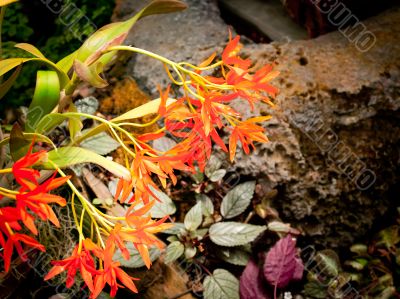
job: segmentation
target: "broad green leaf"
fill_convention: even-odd
[[[120,262],[120,263],[123,267],[134,268],[140,268],[145,266],[145,264],[140,254],[137,249],[136,249],[132,243],[126,243],[126,246],[130,254],[130,258],[129,260],[125,260],[122,255],[121,251],[118,248],[114,255],[113,260]],[[158,248],[153,246],[149,248],[149,250],[150,260],[153,262],[158,259],[161,253],[159,249]]]
[[[14,161],[14,162],[26,155],[31,144],[24,136],[20,126],[16,123],[12,128],[10,135],[10,152],[11,156]]]
[[[19,0],[0,0],[0,7],[2,7],[18,1]]]
[[[204,299],[239,299],[239,282],[237,278],[232,274],[226,270],[222,269],[216,269],[211,276],[206,277],[203,284],[204,288],[204,292],[203,293]]]
[[[210,238],[215,244],[223,246],[230,247],[244,245],[251,242],[255,240],[257,236],[265,230],[267,226],[262,226],[247,224],[236,222],[222,222],[220,223],[216,223],[212,225],[209,230]]]
[[[304,289],[305,294],[311,297],[312,298],[320,299],[324,299],[329,298],[327,291],[327,288],[322,284],[318,282],[309,282],[305,284]]]
[[[249,205],[253,196],[255,188],[255,181],[249,181],[251,182],[246,182],[239,185],[235,187],[230,191],[225,196],[222,201],[221,208],[221,212],[222,216],[228,219],[235,217],[244,212]]]
[[[44,116],[48,114],[55,108],[58,103],[60,95],[60,87],[59,78],[56,72],[52,71],[38,71],[37,74],[36,86],[34,94],[33,99],[29,107],[27,115],[27,120],[25,129],[29,132],[34,132],[39,122]]]
[[[107,25],[101,28],[88,38],[84,43],[77,51],[76,58],[82,62],[84,62],[89,59],[89,62],[93,62],[89,58],[97,55],[108,48],[117,38],[118,42],[114,42],[114,44],[122,44],[131,27],[142,17],[153,14],[177,11],[187,8],[183,2],[175,0],[155,0],[148,5],[131,18],[123,22],[118,22]],[[105,66],[112,58],[113,52],[102,55],[99,59]]]
[[[214,214],[214,207],[213,203],[209,197],[207,195],[203,194],[200,194],[196,196],[196,200],[199,202],[201,202],[202,208],[202,212],[204,216],[210,216]]]
[[[213,174],[215,172],[220,169],[222,165],[222,161],[215,155],[211,155],[211,156],[205,168],[204,172],[209,179]]]
[[[188,246],[190,247],[186,247],[184,251],[185,257],[187,259],[191,259],[195,256],[197,252],[197,248],[192,246]]]
[[[127,112],[118,117],[111,120],[111,122],[117,123],[126,121],[142,117],[150,114],[154,114],[158,111],[160,103],[160,98],[158,98],[142,105]],[[89,130],[75,141],[75,143],[79,143],[88,138],[96,135],[103,131],[107,130],[107,126],[105,124],[101,124]],[[177,100],[171,99],[167,99],[167,106],[175,102]]]
[[[62,147],[57,150],[53,150],[48,152],[48,159],[55,164],[58,168],[63,168],[78,164],[85,163],[93,163],[103,167],[118,177],[121,177],[127,180],[131,179],[130,172],[126,168],[119,164],[103,157],[89,150],[77,147]],[[50,169],[54,168],[50,162],[47,162],[42,165]]]
[[[224,169],[218,169],[209,176],[210,181],[214,182],[218,182],[219,181],[225,176],[226,172],[226,170]]]
[[[185,249],[183,244],[182,243],[178,241],[174,241],[167,246],[166,250],[165,263],[171,263],[178,259],[180,257],[181,257],[184,252]]]
[[[73,65],[74,60],[75,60],[77,55],[77,51],[76,51],[65,57],[56,63],[57,67],[59,68],[66,73],[70,72],[69,71]]]
[[[324,275],[329,275],[333,277],[335,277],[339,274],[340,268],[340,262],[339,258],[336,253],[332,250],[327,249],[325,250],[319,251],[315,256],[315,260],[317,261],[318,265],[319,268],[323,270]]]
[[[155,189],[151,186],[150,187],[150,188],[155,195],[157,196],[158,200],[156,200],[154,206],[151,208],[150,213],[153,218],[162,218],[166,216],[174,214],[176,211],[176,207],[174,203],[170,197],[163,192]]]
[[[30,143],[33,141],[40,142],[38,141],[43,142],[50,144],[54,148],[56,148],[54,144],[51,139],[48,138],[48,137],[41,134],[35,133],[26,133],[22,132],[24,139],[30,142]],[[6,137],[0,141],[0,146],[3,146],[10,143],[10,137]]]
[[[6,93],[10,90],[18,76],[23,66],[19,65],[12,75],[10,75],[4,83],[0,84],[0,99],[3,98]]]
[[[243,249],[239,247],[236,247],[232,248],[224,248],[219,250],[218,252],[218,256],[223,260],[229,263],[240,266],[246,266],[250,258],[250,254],[246,251]]]
[[[30,44],[26,43],[19,43],[14,46],[17,48],[19,48],[29,53],[38,58],[42,58],[46,59],[46,58],[41,52],[41,51],[34,46]]]
[[[83,148],[85,148],[91,150],[98,154],[102,155],[106,155],[112,152],[121,146],[121,145],[106,133],[104,132],[99,133],[101,134],[96,135],[85,140],[79,145]]]
[[[56,71],[59,77],[60,83],[61,88],[63,88],[70,80],[67,74],[55,64],[49,60],[44,58],[10,58],[8,59],[0,60],[0,77],[9,71],[22,64],[26,62],[33,61],[38,61],[46,63],[48,65]]]
[[[201,225],[202,221],[202,206],[201,202],[198,202],[189,210],[184,219],[184,224],[187,230],[192,231],[194,231]]]
[[[38,133],[45,134],[49,132],[64,122],[64,121],[69,119],[69,117],[63,114],[57,113],[50,113],[52,114],[48,114],[41,119],[37,125],[35,131]]]

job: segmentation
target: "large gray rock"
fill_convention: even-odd
[[[313,40],[265,44],[247,44],[243,51],[259,64],[276,61],[281,74],[275,83],[281,90],[277,100],[277,109],[269,110],[264,106],[258,106],[252,113],[246,104],[237,102],[234,107],[246,115],[273,113],[274,118],[266,126],[271,143],[256,146],[256,152],[249,156],[238,153],[237,162],[231,169],[259,178],[265,193],[276,187],[279,192],[273,204],[279,209],[284,219],[298,225],[318,242],[335,246],[343,246],[366,234],[373,224],[379,222],[388,209],[395,206],[396,184],[399,175],[400,61],[400,9],[396,8],[364,23],[368,29],[376,35],[376,43],[369,51],[361,52],[339,32],[329,34]],[[166,56],[175,60],[189,60],[197,62],[216,50],[221,49],[227,38],[227,27],[219,17],[217,6],[210,0],[191,0],[189,10],[183,13],[150,17],[140,21],[128,38],[128,43]],[[142,56],[134,56],[127,68],[128,74],[138,78],[143,87],[155,93],[155,86],[163,79],[161,66]],[[128,6],[137,8],[140,1],[130,1]]]

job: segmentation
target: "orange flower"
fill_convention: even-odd
[[[77,271],[79,270],[83,279],[85,283],[88,287],[92,293],[94,289],[93,281],[92,276],[101,273],[96,269],[95,264],[92,253],[96,253],[101,252],[101,249],[96,246],[88,239],[83,242],[82,247],[76,245],[71,256],[63,260],[56,261],[52,261],[53,267],[45,277],[44,280],[48,280],[61,273],[62,272],[67,271],[67,275],[66,286],[69,288],[74,284]]]
[[[40,176],[40,172],[31,168],[31,167],[39,162],[44,161],[47,157],[47,152],[43,150],[32,154],[33,143],[28,151],[26,155],[14,163],[13,168],[12,166],[12,171],[17,182],[22,186],[27,187],[27,184],[31,185],[32,183],[37,185],[37,180]]]
[[[255,149],[253,141],[263,142],[262,143],[268,142],[268,138],[264,134],[265,129],[262,127],[255,124],[254,125],[254,121],[261,121],[260,117],[254,119],[250,119],[240,123],[239,125],[235,126],[233,130],[229,139],[229,144],[230,160],[233,161],[236,152],[237,142],[239,139],[246,154],[249,154],[250,150],[249,145]],[[266,119],[270,117],[264,117]]]
[[[21,241],[30,247],[35,248],[41,251],[45,252],[45,247],[39,243],[33,238],[24,234],[14,233],[9,235],[7,242],[1,237],[0,239],[2,244],[3,250],[2,256],[3,254],[5,272],[8,272],[10,267],[13,252],[14,246],[19,256],[23,261],[27,260],[26,252],[20,243]]]
[[[233,40],[231,37],[229,42],[224,50],[222,54],[222,58],[223,62],[227,65],[234,65],[243,69],[247,69],[251,64],[251,61],[247,59],[245,60],[244,60],[238,56],[237,55],[240,50],[242,46],[239,42],[240,40],[240,36],[236,36]]]
[[[137,294],[138,290],[132,280],[139,280],[131,277],[119,267],[120,263],[112,260],[115,252],[115,246],[112,239],[108,239],[106,243],[106,247],[103,252],[104,269],[99,271],[96,274],[94,278],[94,289],[92,293],[90,298],[97,298],[107,283],[111,289],[110,294],[111,298],[115,296],[119,287],[121,287],[116,280],[118,280],[126,287]]]

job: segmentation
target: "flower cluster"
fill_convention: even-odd
[[[54,212],[49,204],[55,203],[61,206],[66,206],[66,200],[59,196],[48,193],[64,184],[70,177],[55,178],[55,174],[44,182],[39,184],[40,174],[38,170],[32,168],[33,165],[37,164],[46,159],[47,155],[46,151],[40,151],[32,154],[32,146],[26,155],[14,163],[13,168],[1,170],[4,172],[12,172],[17,182],[20,186],[17,192],[0,187],[0,193],[3,198],[8,198],[15,201],[15,205],[0,208],[0,244],[3,249],[2,255],[4,260],[4,267],[6,272],[9,270],[14,247],[23,261],[27,259],[26,252],[21,243],[24,243],[26,246],[44,251],[44,247],[32,237],[22,233],[17,233],[22,230],[21,222],[34,235],[38,235],[38,231],[35,225],[36,218],[50,221],[59,228],[60,224]]]
[[[268,142],[264,128],[256,123],[270,119],[266,116],[244,119],[231,102],[237,99],[244,99],[252,109],[256,103],[263,102],[273,106],[272,101],[278,90],[269,83],[278,75],[271,64],[254,71],[251,60],[239,58],[238,53],[240,49],[239,36],[231,39],[221,55],[222,59],[217,61],[215,53],[197,66],[184,62],[176,63],[160,56],[137,48],[124,46],[111,47],[106,51],[125,50],[141,53],[162,61],[173,84],[180,87],[180,97],[171,100],[169,87],[164,91],[160,90],[159,106],[156,117],[147,124],[139,124],[131,122],[108,121],[98,117],[87,115],[108,128],[111,136],[121,144],[125,157],[126,165],[131,177],[119,178],[114,202],[125,206],[127,212],[123,215],[114,215],[97,207],[76,188],[63,171],[54,165],[61,177],[56,179],[55,174],[43,183],[39,183],[39,172],[31,167],[47,159],[47,153],[43,151],[33,153],[31,148],[27,155],[15,163],[11,171],[20,187],[18,191],[0,189],[0,194],[15,201],[15,206],[0,208],[0,246],[4,249],[2,254],[5,262],[5,271],[9,270],[14,246],[19,254],[24,253],[20,242],[43,251],[44,247],[33,238],[21,233],[21,223],[35,236],[38,232],[34,222],[37,218],[50,221],[56,226],[60,224],[50,204],[66,205],[66,199],[49,193],[66,182],[72,191],[70,204],[75,224],[79,234],[79,239],[71,255],[62,260],[53,261],[53,267],[44,279],[50,279],[63,272],[67,275],[66,287],[72,287],[78,272],[90,291],[92,298],[96,298],[107,284],[111,290],[111,296],[115,295],[119,287],[125,287],[137,293],[133,278],[121,269],[119,262],[113,260],[116,250],[120,251],[125,260],[131,258],[126,244],[132,243],[143,259],[148,269],[151,265],[149,247],[155,246],[161,249],[165,246],[155,235],[171,226],[166,222],[167,217],[157,220],[151,218],[150,210],[158,199],[155,191],[159,185],[153,180],[157,178],[165,189],[168,179],[175,185],[177,182],[176,171],[196,172],[198,168],[203,171],[215,144],[229,154],[231,162],[234,159],[239,141],[245,153],[249,153],[255,142]],[[166,135],[175,137],[177,144],[164,153],[152,147],[152,141]],[[152,133],[136,134],[126,128],[133,127],[145,127],[163,121],[164,126]],[[85,218],[90,221],[90,236],[84,229]],[[75,204],[76,197],[81,202],[81,208],[78,214]],[[76,113],[63,113],[75,118],[81,116]],[[224,141],[224,134],[229,135],[229,142]]]

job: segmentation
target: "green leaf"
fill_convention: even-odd
[[[214,206],[211,200],[207,195],[203,194],[200,194],[196,195],[196,200],[199,202],[201,202],[202,208],[202,212],[204,216],[210,216],[214,214]]]
[[[186,247],[184,252],[186,260],[187,259],[191,259],[196,255],[197,251],[196,247],[190,246],[188,247]]]
[[[25,156],[28,151],[31,144],[24,136],[20,126],[16,123],[12,128],[10,135],[10,153],[12,158],[14,162]]]
[[[14,46],[17,48],[19,48],[29,53],[38,58],[41,58],[46,59],[46,58],[41,52],[41,51],[34,46],[30,44],[26,43],[19,43]]]
[[[87,139],[82,142],[81,142],[80,146],[87,149],[91,150],[96,153],[102,155],[106,155],[112,152],[117,149],[121,145],[106,133],[105,132],[101,132],[101,133]]]
[[[10,75],[4,83],[0,84],[0,99],[4,97],[6,93],[10,90],[18,76],[22,68],[21,64],[20,66],[16,67],[18,68],[12,73],[14,74]]]
[[[18,1],[19,0],[0,0],[0,7],[2,7]]]
[[[140,254],[137,249],[136,249],[132,243],[126,243],[126,246],[130,254],[130,258],[129,260],[125,260],[122,255],[121,251],[118,249],[115,253],[113,259],[114,260],[120,262],[121,266],[131,268],[138,268],[146,266]],[[153,246],[149,248],[149,250],[150,260],[153,262],[158,259],[161,253],[159,249],[158,248]]]
[[[78,164],[85,163],[93,163],[103,167],[118,177],[121,177],[127,180],[131,179],[130,172],[126,168],[119,164],[103,157],[89,150],[77,147],[62,147],[57,150],[53,150],[48,152],[48,159],[54,163],[58,167],[63,168]],[[50,169],[54,169],[53,164],[47,162],[42,165]]]
[[[97,99],[94,97],[91,96],[75,101],[74,104],[76,107],[78,112],[81,113],[92,115],[94,115],[97,110],[99,107],[99,103]]]
[[[192,231],[194,231],[201,225],[202,221],[202,206],[201,202],[198,202],[189,210],[184,219],[184,224],[187,230]]]
[[[329,298],[326,288],[322,287],[324,286],[317,282],[309,282],[305,284],[304,289],[305,294],[313,298],[320,299],[324,299]]]
[[[33,98],[28,110],[27,117],[26,127],[25,127],[28,132],[34,132],[39,122],[43,117],[51,112],[55,108],[58,103],[60,95],[60,85],[59,78],[56,72],[52,71],[38,71],[37,74],[36,86]]]
[[[152,218],[162,218],[166,216],[174,214],[176,211],[176,207],[174,203],[170,197],[166,194],[165,193],[150,186],[151,191],[157,196],[158,200],[156,200],[154,205],[153,206],[150,211]],[[153,199],[152,196],[151,199]]]
[[[204,292],[203,293],[204,299],[239,299],[239,282],[237,278],[229,272],[223,269],[216,269],[211,276],[206,277],[203,284],[204,288]]]
[[[213,175],[213,173],[220,169],[222,165],[222,161],[215,155],[211,155],[211,156],[206,166],[204,171],[205,175],[209,178]]]
[[[329,275],[333,277],[335,277],[339,274],[340,268],[340,263],[339,258],[336,253],[332,250],[327,249],[325,250],[320,251],[315,255],[315,259],[318,263],[318,268],[323,269],[324,275]]]
[[[166,250],[165,263],[171,263],[178,259],[183,254],[185,249],[183,244],[182,243],[178,241],[174,241],[167,246]]]
[[[211,225],[209,232],[210,237],[211,241],[218,245],[230,247],[244,245],[253,241],[261,233],[266,229],[266,226],[260,226],[235,222],[222,222]]]
[[[230,191],[225,196],[222,201],[221,208],[221,212],[222,216],[228,219],[235,217],[244,212],[249,205],[255,189],[255,181],[250,181],[239,185],[235,187]]]
[[[57,67],[66,73],[68,73],[72,66],[74,61],[75,60],[77,55],[77,51],[75,51],[62,59],[56,63]]]
[[[113,45],[122,44],[132,26],[142,17],[153,14],[161,13],[165,13],[182,10],[186,8],[186,6],[183,2],[174,0],[155,0],[148,5],[131,18],[123,22],[118,22],[107,25],[101,28],[88,38],[84,43],[77,51],[76,58],[82,62],[88,61],[90,63],[96,60],[101,62],[105,65],[109,63],[115,52],[108,53],[101,55],[103,51]]]
[[[64,121],[69,119],[69,117],[59,113],[52,113],[46,115],[41,119],[37,125],[35,130],[36,132],[41,134],[45,134],[49,132],[64,122]]]
[[[218,181],[222,180],[222,179],[225,175],[226,174],[226,170],[224,169],[220,169],[213,172],[211,176],[209,176],[210,181],[214,182],[218,182]]]
[[[235,247],[233,248],[224,248],[219,250],[218,252],[218,256],[223,260],[229,263],[240,266],[246,266],[250,258],[250,254],[241,248],[239,247]]]

